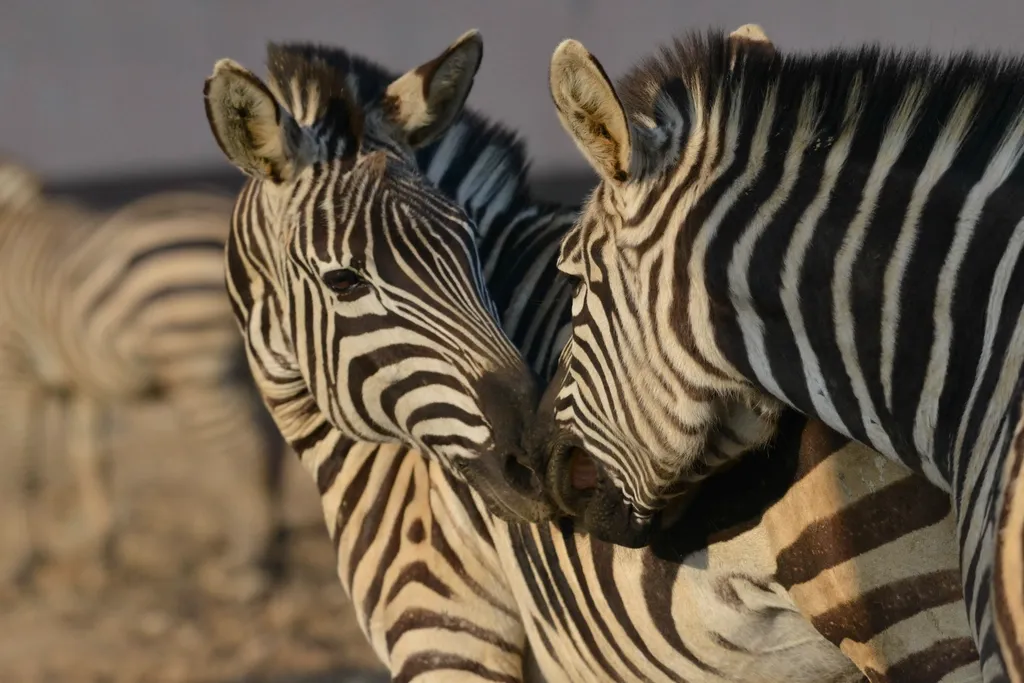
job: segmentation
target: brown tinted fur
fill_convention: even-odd
[[[955,527],[948,496],[908,470],[882,458],[866,447],[850,441],[828,458],[842,439],[819,423],[811,422],[804,431],[798,470],[803,473],[784,498],[766,512],[763,521],[780,555],[777,578],[820,632],[835,644],[875,681],[904,680],[892,669],[906,669],[909,659],[934,642],[950,644],[942,650],[960,654],[933,660],[927,674],[915,680],[934,680],[978,658],[970,636],[959,581],[959,567],[954,540]]]

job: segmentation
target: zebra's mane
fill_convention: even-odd
[[[401,75],[365,58],[340,48],[304,43],[269,44],[267,54],[268,71],[278,96],[301,124],[323,135],[359,142],[367,132],[363,128],[375,118],[371,114],[380,109],[387,86]],[[469,167],[484,159],[473,172],[482,179],[477,188],[514,186],[516,195],[526,194],[526,178],[529,166],[524,143],[516,133],[467,108],[442,138],[415,152],[421,170],[434,169],[431,180],[447,193],[454,193]],[[443,165],[431,164],[440,151],[444,156]]]
[[[717,99],[724,94],[727,107],[738,102],[742,121],[751,121],[761,109],[769,84],[777,84],[776,125],[786,125],[785,117],[796,118],[803,95],[815,84],[818,90],[815,111],[824,129],[837,129],[844,121],[847,95],[856,87],[864,104],[859,125],[882,127],[914,83],[926,86],[923,106],[932,111],[948,112],[965,93],[976,89],[983,104],[976,112],[974,123],[976,131],[990,127],[1001,134],[1007,123],[1024,111],[1024,58],[991,52],[963,51],[942,56],[930,51],[889,49],[875,43],[852,49],[836,49],[815,53],[768,52],[747,41],[730,42],[724,31],[714,30],[685,34],[640,63],[618,81],[617,90],[629,117],[641,127],[665,123],[671,116],[692,126],[695,120],[707,121]]]

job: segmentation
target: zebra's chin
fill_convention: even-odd
[[[573,518],[578,529],[589,533],[599,540],[626,547],[637,548],[649,545],[652,533],[659,521],[657,514],[645,521],[639,520],[619,489],[606,475],[596,460],[585,451],[577,438],[570,436],[556,437],[549,447],[549,457],[545,475],[545,487],[554,504],[565,515]]]
[[[468,486],[477,493],[490,513],[507,522],[514,523],[541,523],[553,520],[556,516],[556,507],[539,486],[523,488],[510,485],[507,480],[510,476],[508,472],[495,472],[487,460],[479,459],[466,462],[458,467]]]

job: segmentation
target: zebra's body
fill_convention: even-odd
[[[563,444],[580,445],[596,460],[635,520],[648,524],[674,479],[694,464],[718,419],[716,404],[733,401],[763,406],[768,433],[779,401],[792,406],[922,473],[953,496],[967,613],[981,652],[986,681],[1024,681],[1024,575],[1021,452],[1011,447],[1021,416],[1021,371],[1024,364],[1024,260],[1024,204],[1016,199],[1024,181],[1024,62],[969,53],[946,58],[869,49],[780,57],[760,29],[686,37],[627,76],[617,93],[593,56],[574,40],[561,44],[552,59],[551,86],[561,120],[603,179],[563,247],[561,269],[579,282],[573,337],[548,398]],[[555,455],[549,480],[568,488],[564,461]],[[598,400],[614,387],[614,409]]]
[[[872,454],[860,446],[844,448],[817,425],[804,430],[796,417],[777,448],[791,475],[766,481],[763,462],[753,459],[705,482],[687,512],[709,524],[664,535],[672,542],[656,551],[617,548],[553,525],[508,524],[439,461],[395,443],[354,442],[316,398],[308,379],[293,375],[301,354],[341,348],[340,341],[309,346],[317,335],[284,318],[286,304],[275,301],[287,240],[279,239],[259,183],[253,179],[239,197],[227,252],[229,284],[254,373],[274,417],[319,488],[324,515],[337,551],[339,575],[370,641],[396,680],[521,680],[528,654],[547,680],[702,681],[731,680],[859,680],[862,674],[834,646],[879,680],[910,667],[922,681],[977,680],[976,661],[955,583],[934,581],[955,571],[948,500],[895,466],[877,468]],[[576,212],[536,203],[525,190],[525,160],[514,138],[468,114],[415,158],[425,178],[462,204],[475,223],[480,269],[503,328],[542,378],[550,375],[565,336],[569,297],[553,266],[558,244]],[[378,68],[331,48],[328,61],[349,65],[336,80],[359,85],[347,98],[364,108],[357,120],[373,118],[372,103],[393,79]],[[313,383],[362,395],[362,385],[335,381],[330,377],[348,358],[312,358]],[[275,83],[299,112],[317,108],[300,100],[318,96],[300,77]],[[892,526],[869,521],[864,510],[882,510],[893,495],[924,514],[889,517]],[[313,177],[338,180],[354,163],[350,153],[320,160]],[[912,550],[923,558],[921,574],[889,562]],[[757,485],[758,495],[724,497],[738,479]],[[359,401],[358,395],[336,398],[323,406]],[[333,196],[323,183],[313,182],[318,197]],[[383,228],[376,226],[361,240],[381,239]],[[336,233],[358,233],[337,218]],[[415,251],[410,245],[391,244],[401,254]],[[308,309],[302,320],[326,322]],[[343,262],[350,256],[343,251],[325,257]],[[928,595],[904,602],[895,595]],[[934,657],[943,648],[954,656]]]
[[[81,497],[84,548],[96,562],[89,570],[101,570],[115,539],[116,513],[110,487],[109,418],[113,406],[149,397],[164,398],[182,421],[182,427],[204,457],[205,480],[218,487],[241,480],[238,499],[226,513],[229,543],[224,565],[210,575],[218,590],[253,592],[265,584],[262,567],[276,520],[278,503],[268,479],[282,464],[284,444],[274,432],[249,377],[223,282],[223,252],[232,206],[230,198],[203,193],[166,193],[143,198],[107,215],[45,197],[37,184],[14,186],[32,174],[9,163],[0,170],[0,182],[7,182],[6,200],[0,207],[0,406],[0,436],[5,444],[3,491],[0,495],[5,529],[2,579],[14,582],[39,550],[38,515],[30,484],[45,428],[41,422],[47,400],[67,404],[66,455]]]

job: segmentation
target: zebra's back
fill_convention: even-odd
[[[845,652],[873,682],[940,681],[947,683],[982,680],[977,651],[970,633],[960,584],[954,512],[948,495],[908,468],[880,457],[875,451],[839,435],[814,419],[803,428],[796,467],[784,496],[767,510],[761,519],[776,557],[775,579],[819,632]],[[781,453],[794,446],[781,445]]]
[[[213,363],[227,371],[240,355],[240,343],[224,288],[223,253],[232,203],[228,198],[200,193],[168,193],[139,200],[104,218],[80,208],[50,201],[39,202],[5,216],[7,238],[0,250],[5,295],[4,318],[41,379],[51,387],[85,392],[106,398],[120,398],[161,388],[170,377],[207,377],[220,371],[209,366]]]
[[[837,649],[818,634],[783,592],[768,591],[772,569],[765,531],[758,527],[727,543],[678,563],[661,561],[650,552],[618,548],[547,525],[508,525],[490,516],[469,492],[416,452],[399,446],[360,444],[349,451],[324,492],[322,501],[338,553],[339,575],[354,604],[362,629],[397,681],[430,671],[440,675],[473,670],[481,680],[522,680],[522,660],[528,648],[546,680],[693,681],[856,681],[862,675]],[[725,604],[720,595],[735,580],[741,592],[756,594],[757,605]],[[701,567],[709,557],[714,567]]]

